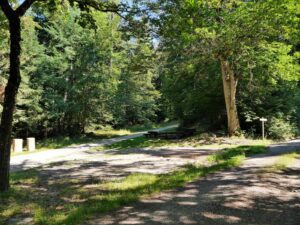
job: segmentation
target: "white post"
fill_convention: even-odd
[[[35,138],[27,138],[27,150],[30,151],[35,151],[35,147],[36,149],[35,144]]]
[[[262,121],[262,138],[264,141],[265,137],[264,125],[264,121]]]
[[[13,152],[18,153],[19,153],[23,151],[23,139],[13,139],[13,146],[12,146],[13,148]]]
[[[262,138],[264,141],[265,137],[265,122],[267,122],[267,119],[262,117],[260,120],[262,123]]]

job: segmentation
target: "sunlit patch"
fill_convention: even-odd
[[[251,209],[253,207],[254,201],[249,199],[243,199],[245,200],[239,199],[239,201],[231,201],[224,204],[225,207],[239,209],[244,208]]]
[[[193,220],[192,220],[186,216],[180,216],[180,218],[179,219],[181,224],[197,224],[197,222]]]
[[[184,201],[176,203],[179,205],[190,206],[194,206],[199,204],[197,202],[187,201]]]
[[[127,219],[122,221],[118,224],[125,224],[123,225],[131,224],[129,225],[136,224],[143,224],[145,223],[141,220],[137,218],[129,218]]]
[[[141,200],[141,202],[146,203],[165,203],[165,201],[157,199],[143,199],[145,200]]]
[[[199,190],[195,189],[190,189],[184,192],[187,194],[195,194],[199,193]]]
[[[221,219],[227,221],[225,222],[234,223],[239,222],[241,219],[239,217],[233,216],[224,215],[220,214],[216,214],[208,212],[203,212],[202,215],[203,216],[210,219]]]
[[[194,194],[185,193],[181,193],[175,196],[178,198],[192,198],[197,196]]]

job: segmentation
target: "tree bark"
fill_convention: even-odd
[[[228,130],[229,136],[232,136],[236,134],[240,129],[240,125],[237,111],[236,100],[236,93],[238,80],[235,75],[234,72],[230,66],[230,63],[222,58],[220,60],[221,66],[223,85],[225,101],[226,106],[227,116]]]
[[[1,117],[0,132],[0,192],[8,191],[9,187],[10,156],[11,137],[13,118],[13,113],[15,106],[16,98],[21,80],[20,71],[20,57],[21,49],[20,45],[21,39],[21,26],[20,17],[17,15],[9,19],[10,43],[10,67],[9,78],[5,90],[3,109]]]

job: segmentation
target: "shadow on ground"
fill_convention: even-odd
[[[48,179],[55,179],[59,178],[83,180],[109,180],[122,178],[127,176],[132,173],[143,173],[158,174],[167,173],[175,169],[201,160],[205,160],[207,156],[214,154],[218,150],[214,149],[185,149],[187,148],[169,149],[158,148],[154,150],[150,149],[130,149],[119,151],[121,150],[110,150],[103,152],[98,152],[85,151],[84,160],[60,161],[44,165],[40,165],[40,167],[36,168],[40,173],[48,176]],[[26,170],[33,162],[29,160],[24,160],[22,164],[14,166],[14,170],[20,171],[21,170]]]
[[[126,189],[119,188],[107,189],[101,185],[108,180],[123,178],[131,174],[147,171],[144,176],[170,170],[186,164],[185,159],[198,158],[194,155],[206,156],[214,152],[200,149],[192,151],[187,149],[183,151],[177,150],[172,152],[162,149],[160,150],[130,150],[121,154],[113,151],[108,152],[109,157],[104,160],[84,161],[65,161],[57,162],[35,169],[14,173],[12,177],[14,188],[5,196],[0,196],[0,224],[2,211],[14,204],[21,208],[21,212],[17,211],[8,219],[4,220],[6,224],[13,224],[16,220],[27,225],[22,218],[31,220],[33,212],[38,220],[39,224],[78,224],[86,215],[90,216],[102,212],[107,212],[118,208],[123,205],[128,205],[113,214],[105,215],[86,224],[203,224],[207,225],[212,224],[273,224],[296,225],[300,220],[299,213],[300,209],[299,194],[299,166],[280,174],[268,174],[268,176],[261,176],[258,172],[261,167],[252,165],[209,175],[205,178],[187,185],[183,188],[164,193],[154,198],[143,200],[128,207],[129,203],[137,200],[142,196],[156,193],[162,190],[169,190],[182,185],[190,179],[194,179],[212,172],[228,168],[227,164],[222,164],[205,168],[187,168],[184,172],[173,175],[162,175],[143,184],[139,180],[135,180],[136,184]],[[268,155],[260,155],[255,158],[265,161],[272,157]],[[236,154],[240,149],[232,149]],[[131,152],[136,158],[131,160]]]
[[[144,200],[130,206],[125,207],[118,211],[110,215],[103,216],[86,224],[145,224],[149,225],[160,224],[193,224],[214,225],[218,224],[263,225],[294,225],[299,224],[300,218],[300,172],[299,167],[287,170],[281,173],[260,175],[258,172],[261,167],[249,167],[245,168],[239,168],[210,175],[203,179],[189,184],[183,188],[161,194],[155,198]]]

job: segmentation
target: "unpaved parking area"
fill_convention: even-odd
[[[97,152],[89,152],[90,149],[119,142],[130,139],[139,137],[145,134],[147,132],[139,132],[133,134],[114,138],[101,140],[96,143],[90,143],[72,146],[67,147],[58,149],[51,149],[44,151],[27,154],[25,155],[13,156],[10,163],[12,172],[22,170],[44,166],[50,164],[67,162],[77,160],[88,160],[93,157],[93,154],[95,154],[95,158],[99,158],[97,155]],[[161,131],[171,129],[177,127],[177,125],[171,125],[159,129],[155,129],[155,131]],[[101,155],[98,154],[101,159]]]
[[[267,154],[257,156],[247,159],[243,165],[235,169],[218,172],[188,184],[181,188],[163,193],[127,206],[109,214],[96,215],[94,219],[84,222],[89,225],[100,224],[202,224],[208,225],[212,224],[269,225],[296,225],[300,219],[300,178],[300,160],[298,159],[288,169],[281,173],[273,173],[261,174],[262,168],[272,165],[277,159],[279,154],[292,150],[300,149],[300,141],[271,146]],[[87,147],[86,149],[76,149],[72,152],[64,153],[63,157],[52,158],[39,164],[28,156],[28,161],[14,166],[15,170],[22,170],[32,167],[36,168],[32,172],[26,171],[25,183],[16,183],[24,188],[37,191],[29,199],[27,194],[26,201],[41,207],[46,207],[45,204],[57,213],[64,208],[65,203],[74,204],[86,201],[85,196],[93,196],[93,190],[87,190],[87,186],[93,187],[93,183],[97,187],[106,181],[123,178],[133,173],[139,173],[156,174],[167,173],[189,163],[204,162],[209,155],[215,153],[219,149],[204,149],[191,147],[187,148],[173,147],[159,148],[119,149],[115,150],[95,151]],[[21,221],[13,216],[6,224],[16,221]],[[29,222],[18,224],[31,224],[32,217],[28,216]],[[38,200],[42,194],[44,201]],[[97,190],[102,192],[101,186]]]
[[[293,142],[292,148],[287,144],[272,146],[268,154],[254,157],[247,160],[241,167],[228,171],[224,171],[213,174],[176,190],[165,192],[149,199],[145,199],[107,215],[103,215],[86,223],[90,225],[113,224],[145,224],[149,225],[164,224],[192,224],[215,225],[219,224],[260,225],[295,225],[299,224],[300,218],[300,159],[298,159],[284,171],[276,173],[261,173],[262,168],[272,165],[276,160],[281,152],[294,149],[296,147]]]
[[[53,179],[75,179],[79,181],[93,180],[102,181],[123,178],[133,173],[143,173],[158,174],[167,173],[171,171],[187,164],[191,164],[197,162],[204,161],[208,155],[212,154],[218,150],[213,149],[183,148],[157,148],[149,149],[144,149],[112,150],[108,150],[101,152],[89,151],[81,152],[80,157],[76,160],[72,160],[60,161],[40,166],[38,170],[40,174],[47,176],[48,180]]]
[[[221,172],[209,176],[196,182],[188,184],[183,188],[161,194],[153,198],[144,200],[130,206],[125,207],[118,211],[91,221],[86,224],[145,224],[149,225],[160,224],[201,224],[205,225],[228,224],[252,225],[256,224],[265,225],[299,225],[300,217],[300,160],[297,160],[297,164],[285,172],[277,174],[269,174],[265,176],[258,176],[257,171],[258,167],[251,167],[247,166],[225,172]]]

